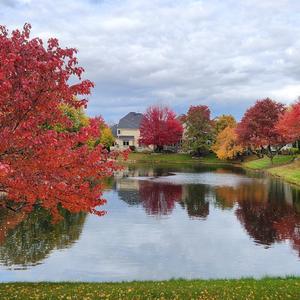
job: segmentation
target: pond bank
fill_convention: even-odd
[[[274,158],[273,166],[268,158],[264,158],[251,161],[244,163],[243,166],[248,169],[264,171],[267,174],[280,178],[287,182],[300,186],[300,163],[299,159],[295,156],[291,155],[280,155]]]
[[[287,182],[300,186],[300,163],[299,158],[295,161],[295,156],[291,155],[279,155],[274,158],[273,165],[270,163],[270,159],[266,157],[261,159],[256,159],[252,160],[242,163],[239,161],[229,161],[219,160],[214,154],[210,154],[207,156],[199,158],[195,158],[188,154],[161,154],[139,153],[130,153],[129,158],[126,164],[198,164],[230,164],[252,170],[263,171],[267,174],[281,178]]]
[[[181,280],[159,281],[133,282],[111,283],[4,283],[0,284],[0,298],[3,299],[204,299],[281,299],[300,299],[300,278],[294,277],[289,277],[285,278],[266,278],[258,280],[252,279],[228,280]]]
[[[170,153],[166,154],[160,153],[130,153],[126,164],[140,163],[159,164],[183,164],[181,163],[192,164],[198,163],[201,164],[232,164],[232,162],[224,161],[218,159],[214,154],[210,154],[204,157],[197,158],[193,157],[189,154],[179,153]]]

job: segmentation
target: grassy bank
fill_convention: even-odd
[[[296,161],[290,164],[278,167],[275,167],[268,170],[269,173],[273,175],[281,178],[288,182],[295,184],[300,185],[300,161]]]
[[[117,283],[22,283],[0,284],[0,299],[204,299],[240,299],[300,299],[300,278],[288,278],[284,279],[274,278],[268,278],[259,280],[250,279],[232,280],[193,280],[189,281],[183,280],[176,280],[156,282],[139,282]]]
[[[243,166],[250,169],[259,170],[263,170],[272,175],[279,177],[288,182],[293,184],[300,185],[300,161],[295,159],[296,157],[292,155],[280,155],[275,157],[272,165],[270,161],[267,157],[260,159],[254,160],[244,163]]]
[[[270,159],[267,157],[246,162],[243,165],[244,167],[257,170],[262,170],[277,166],[289,163],[293,161],[294,157],[295,156],[289,155],[277,155],[279,156],[275,156],[273,162],[273,166],[271,163]]]
[[[212,153],[204,157],[199,158],[195,158],[190,155],[191,154],[171,153],[166,154],[164,153],[130,153],[129,156],[128,161],[125,163],[146,163],[151,164],[155,163],[166,164],[171,164],[194,163],[226,163],[226,161],[222,161],[220,160],[213,154]]]

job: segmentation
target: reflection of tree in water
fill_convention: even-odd
[[[24,211],[16,212],[14,212],[5,208],[0,208],[0,245],[4,243],[7,235],[8,235],[9,231],[15,228],[18,224],[24,220],[27,215]]]
[[[189,216],[199,218],[206,218],[209,213],[209,204],[206,198],[208,191],[207,187],[204,185],[185,185],[185,186],[159,182],[148,180],[139,180],[137,186],[135,186],[135,181],[128,181],[122,180],[123,185],[119,186],[118,194],[121,200],[130,205],[137,205],[142,204],[148,214],[155,215],[163,215],[170,214],[175,206],[175,202],[179,202],[182,207],[186,209]]]
[[[232,207],[235,203],[239,204],[236,213],[239,220],[246,230],[249,235],[258,243],[268,246],[276,242],[287,240],[291,242],[294,249],[300,254],[300,191],[282,182],[274,180],[270,180],[267,185],[262,183],[253,183],[250,185],[241,185],[235,188],[231,187],[221,187],[216,189],[217,201],[228,207]]]
[[[191,185],[185,185],[184,187],[184,191],[181,204],[183,208],[187,208],[187,212],[190,217],[199,218],[206,218],[209,214],[209,203],[206,198],[206,197],[208,193],[208,188],[204,185],[195,184]]]
[[[253,181],[249,184],[241,184],[236,187],[228,186],[220,186],[215,189],[216,195],[216,204],[223,209],[231,209],[237,203],[243,201],[252,201],[257,202],[262,204],[267,201],[268,197],[266,186],[261,182]]]
[[[275,242],[280,240],[278,235],[278,231],[275,225],[279,223],[284,218],[294,218],[294,209],[290,206],[283,202],[277,202],[271,201],[262,205],[262,204],[256,202],[248,201],[241,201],[237,210],[236,214],[239,220],[243,225],[250,236],[258,243],[266,245],[270,245]]]
[[[79,239],[85,221],[86,215],[85,213],[72,214],[66,211],[62,211],[63,218],[60,222],[53,224],[51,217],[44,209],[37,209],[27,215],[15,215],[17,220],[13,226],[10,222],[11,213],[2,211],[0,219],[1,224],[1,228],[6,227],[2,234],[3,238],[0,242],[0,259],[1,263],[7,266],[11,266],[16,265],[24,267],[37,264],[47,257],[53,249],[61,249],[70,247],[75,241]]]
[[[142,201],[144,207],[147,213],[153,215],[165,215],[171,213],[175,205],[175,201],[180,201],[182,194],[182,185],[177,185],[166,183],[157,182],[149,181],[140,181],[139,190],[139,194]]]

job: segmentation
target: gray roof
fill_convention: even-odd
[[[131,112],[127,114],[127,115],[120,119],[118,126],[119,130],[120,128],[133,129],[139,129],[140,127],[140,125],[143,115],[142,113]]]

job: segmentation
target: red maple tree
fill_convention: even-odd
[[[293,142],[300,139],[300,102],[297,102],[288,110],[281,117],[277,125],[277,129],[289,142]]]
[[[81,128],[77,133],[71,130],[57,131],[53,129],[58,125],[67,129],[72,127],[72,123],[68,117],[62,113],[61,105],[67,105],[78,109],[86,106],[87,100],[79,97],[89,94],[93,85],[92,81],[80,79],[84,71],[79,65],[75,56],[77,50],[72,48],[61,48],[57,39],[50,39],[46,48],[40,38],[30,38],[31,25],[25,24],[22,31],[15,30],[10,34],[4,26],[0,26],[0,181],[0,193],[5,196],[5,201],[0,199],[0,205],[8,207],[13,210],[23,209],[29,210],[36,205],[40,205],[52,212],[55,217],[59,216],[57,208],[62,207],[72,212],[84,211],[102,215],[103,211],[96,209],[106,201],[101,198],[102,192],[102,179],[118,168],[114,159],[117,153],[109,153],[100,145],[93,147],[88,146],[88,141],[100,137],[99,131],[101,119],[90,119],[88,126]],[[68,83],[71,78],[73,83]]]
[[[238,141],[244,146],[260,157],[264,155],[268,156],[272,161],[274,157],[286,143],[286,140],[280,132],[276,128],[279,119],[284,113],[286,109],[284,105],[267,98],[262,100],[258,100],[255,104],[247,110],[237,127],[236,131],[238,135]]]
[[[176,118],[176,114],[170,109],[168,107],[152,106],[147,109],[147,110],[142,119],[140,127],[140,143],[146,145],[153,145],[158,152],[162,150],[164,145],[170,145],[178,143],[182,137],[183,129],[181,122]]]

